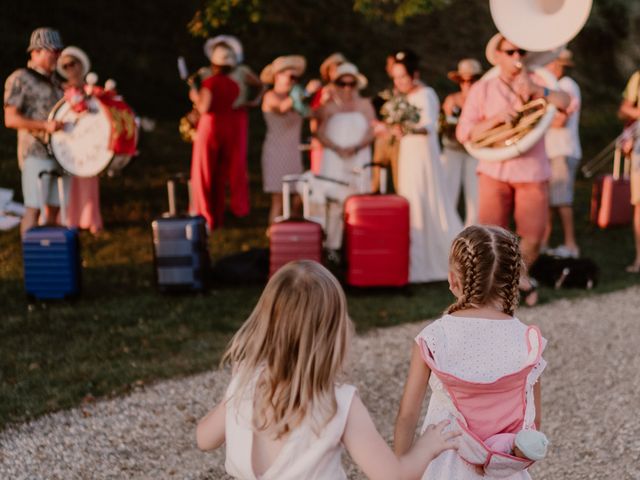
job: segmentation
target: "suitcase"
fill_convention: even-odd
[[[25,290],[28,297],[41,300],[73,298],[79,295],[81,283],[81,264],[78,233],[77,229],[64,226],[38,226],[27,230],[22,240]],[[63,186],[62,173],[53,170],[39,172],[39,190],[44,203],[44,197],[42,177],[46,175],[57,177],[60,202],[60,208],[62,224],[66,225],[66,207]]]
[[[297,183],[303,179],[299,176],[293,175],[288,175],[283,178],[283,217],[270,227],[270,243],[269,274],[270,278],[280,267],[291,261],[306,259],[322,263],[322,245],[323,233],[321,225],[309,220],[309,186],[305,182],[303,186],[303,219],[291,219],[290,190],[290,184]]]
[[[625,156],[623,176],[620,175],[621,161],[621,153],[619,147],[615,150],[613,174],[600,177],[595,181],[592,189],[591,210],[590,215],[591,221],[603,229],[616,226],[625,226],[631,223],[633,215],[633,207],[630,202],[629,158]]]
[[[154,264],[156,286],[160,292],[200,292],[205,290],[208,282],[210,267],[210,260],[208,250],[208,239],[205,219],[201,216],[178,215],[175,200],[175,190],[176,180],[184,180],[181,176],[167,182],[169,202],[169,212],[152,221]]]
[[[377,165],[371,165],[381,169],[380,182],[381,194],[363,194],[351,196],[346,200],[344,209],[345,223],[345,244],[347,268],[346,281],[348,285],[360,287],[400,287],[409,283],[409,246],[410,238],[409,215],[409,202],[399,195],[386,195],[387,169]]]

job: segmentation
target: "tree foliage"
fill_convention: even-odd
[[[440,8],[449,4],[451,0],[354,0],[354,10],[360,12],[368,18],[375,20],[380,19],[391,21],[401,25],[405,20],[416,15],[427,14],[436,8]]]
[[[238,32],[244,31],[252,24],[260,22],[265,9],[269,8],[268,1],[264,0],[202,0],[201,6],[195,13],[189,24],[189,30],[194,36],[205,37],[219,29],[226,28]],[[354,0],[353,9],[371,20],[382,20],[401,24],[407,19],[416,15],[427,14],[437,8],[443,7],[451,3],[451,0]]]

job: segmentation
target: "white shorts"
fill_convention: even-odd
[[[58,165],[53,159],[28,156],[24,161],[22,167],[22,190],[24,203],[25,207],[39,209],[44,205],[53,206],[60,206],[57,178],[47,175],[42,177],[42,193],[41,190],[38,175],[43,171],[47,171],[55,169],[60,170]],[[65,195],[65,199],[68,199],[69,185],[69,176],[65,175],[63,178],[63,187]]]
[[[573,204],[574,192],[574,186],[577,169],[580,159],[574,157],[562,156],[550,158],[551,172],[551,177],[549,183],[549,202],[551,207],[568,206]]]

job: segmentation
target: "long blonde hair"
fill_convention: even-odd
[[[353,326],[348,315],[345,295],[339,283],[327,269],[313,261],[302,260],[289,263],[283,267],[271,278],[252,313],[232,339],[222,359],[223,364],[229,363],[234,367],[237,383],[236,398],[242,398],[242,393],[255,379],[257,372],[261,372],[255,385],[253,427],[259,431],[269,430],[279,437],[288,433],[308,417],[316,433],[336,414],[335,383],[342,371]]]
[[[447,309],[447,313],[452,313],[459,310],[491,304],[500,304],[504,313],[512,316],[519,302],[519,291],[518,287],[521,273],[524,267],[517,236],[504,229],[496,226],[471,226],[464,229],[453,241],[449,260],[450,268],[460,281],[462,288],[462,295]]]

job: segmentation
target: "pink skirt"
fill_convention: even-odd
[[[93,233],[103,230],[103,222],[100,211],[99,192],[99,179],[97,176],[88,178],[76,177],[72,177],[71,182],[69,196],[69,201],[67,211],[67,222],[70,227],[76,227],[89,230]]]

